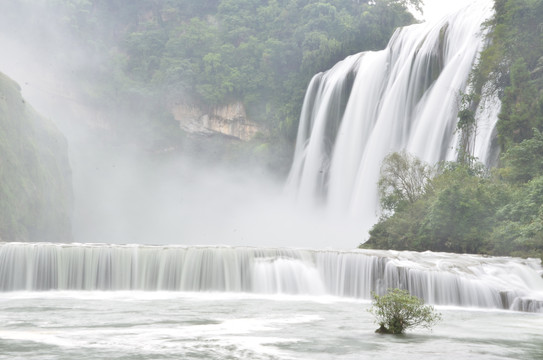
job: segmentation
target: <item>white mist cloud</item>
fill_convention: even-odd
[[[93,165],[96,175],[87,181],[87,194],[80,201],[76,226],[78,241],[87,242],[165,244],[324,248],[353,248],[361,242],[354,230],[341,221],[331,221],[329,217],[315,209],[302,209],[283,195],[283,186],[269,180],[270,176],[255,169],[230,169],[216,165],[211,167],[180,155],[170,159],[155,159],[140,155],[127,153],[123,151],[107,160],[103,158]]]
[[[204,163],[179,152],[166,155],[152,155],[138,147],[137,143],[111,145],[103,140],[103,136],[112,136],[104,128],[97,131],[96,110],[87,106],[77,97],[79,83],[76,74],[82,69],[91,74],[97,65],[86,57],[87,49],[78,48],[72,37],[62,28],[51,26],[41,38],[27,35],[40,33],[31,20],[40,15],[42,24],[48,24],[47,17],[61,15],[41,13],[18,19],[20,28],[28,28],[25,36],[0,25],[0,71],[11,77],[21,85],[24,97],[36,110],[55,122],[68,138],[75,196],[74,231],[75,242],[86,242],[251,246],[323,248],[354,248],[361,242],[357,231],[340,219],[332,220],[318,209],[300,208],[283,195],[283,184],[272,181],[273,176],[258,168],[233,169],[217,164]],[[99,114],[112,122],[118,114]]]

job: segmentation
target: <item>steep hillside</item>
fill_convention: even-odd
[[[5,241],[71,241],[71,219],[72,197],[70,168],[67,155],[67,143],[63,136],[50,121],[38,115],[30,105],[22,98],[19,85],[0,72],[0,240]]]
[[[315,73],[326,70],[348,55],[364,50],[374,50],[383,48],[396,28],[417,21],[408,11],[408,5],[417,7],[419,0],[309,0],[265,0],[185,0],[151,1],[147,0],[119,1],[80,0],[36,1],[15,0],[0,3],[0,35],[13,39],[33,51],[43,64],[51,64],[72,84],[71,95],[101,115],[99,121],[105,125],[106,137],[123,144],[137,142],[139,146],[154,152],[175,151],[199,155],[208,154],[211,158],[233,163],[264,165],[285,177],[290,164],[300,110],[308,82]],[[216,115],[233,106],[241,110],[234,119]]]

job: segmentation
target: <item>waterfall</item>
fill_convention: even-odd
[[[372,291],[382,295],[390,288],[402,288],[432,304],[539,312],[543,312],[543,269],[539,260],[530,259],[487,257],[471,255],[364,250],[345,251],[232,247],[196,247],[94,244],[22,243],[0,243],[0,292],[66,290],[89,291],[132,291],[238,292],[262,294],[323,295],[365,299],[370,299]]]
[[[378,214],[377,182],[382,159],[392,152],[404,150],[432,164],[442,160],[454,160],[459,137],[456,128],[461,92],[467,92],[469,75],[484,45],[484,34],[481,24],[492,15],[493,0],[476,0],[466,7],[437,21],[412,25],[396,31],[385,50],[374,52],[364,52],[348,57],[326,72],[315,75],[308,87],[301,114],[293,163],[286,188],[302,203],[311,206],[323,204],[330,213],[339,217],[353,217],[366,232],[376,221]],[[477,128],[473,155],[488,164],[492,159],[491,147],[500,103],[495,97],[482,101],[477,113]]]

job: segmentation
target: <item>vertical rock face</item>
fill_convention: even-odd
[[[253,138],[257,132],[262,131],[256,123],[248,120],[244,105],[240,102],[235,102],[225,106],[217,107],[209,111],[205,111],[198,107],[189,105],[179,104],[175,105],[172,110],[174,117],[180,124],[180,128],[190,133],[205,135],[220,134],[237,138],[244,141],[247,141]]]
[[[0,72],[0,241],[71,241],[71,217],[73,198],[71,180],[71,172],[68,157],[66,140],[51,121],[38,115],[33,109],[21,96],[19,85]]]

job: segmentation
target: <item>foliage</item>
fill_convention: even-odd
[[[96,111],[101,122],[106,120],[107,135],[122,143],[137,141],[148,149],[165,148],[190,149],[194,145],[171,115],[172,109],[179,104],[199,108],[205,113],[216,107],[240,101],[244,105],[248,118],[265,130],[259,145],[269,144],[269,162],[282,169],[290,163],[291,156],[282,156],[295,140],[299,116],[306,88],[312,76],[331,67],[338,61],[353,53],[384,48],[397,27],[413,23],[416,19],[408,12],[420,4],[420,0],[266,0],[35,0],[0,1],[1,30],[18,38],[21,43],[35,43],[35,39],[40,39],[41,52],[49,56],[44,61],[58,67],[70,80],[77,84],[73,98]],[[201,140],[212,147],[223,142],[214,137]],[[241,147],[231,146],[234,152],[225,156],[237,157]],[[247,146],[247,157],[252,158],[252,146]],[[33,22],[31,27],[21,18]]]
[[[426,198],[427,210],[421,226],[422,237],[432,250],[465,253],[478,253],[484,251],[485,242],[494,225],[493,216],[501,201],[500,189],[475,170],[465,165],[460,165],[442,172],[431,181],[435,191]]]
[[[481,53],[480,61],[473,75],[473,86],[480,94],[485,83],[491,85],[490,90],[499,92],[502,102],[498,125],[498,137],[503,150],[532,136],[534,127],[543,131],[543,37],[541,36],[543,12],[543,0],[495,0],[495,15],[487,24],[489,30],[488,34],[489,46]]]
[[[496,214],[496,225],[489,238],[489,252],[496,255],[509,255],[527,257],[538,257],[543,259],[543,175],[533,179],[523,186],[517,187],[512,187],[510,191],[510,198],[507,204],[501,208]]]
[[[473,153],[475,146],[477,123],[476,125],[475,109],[478,104],[478,97],[474,92],[466,93],[461,92],[461,100],[460,109],[458,113],[457,131],[460,133],[460,140],[458,148],[458,161],[467,164],[471,163],[473,159]]]
[[[535,160],[541,157],[536,151],[543,140],[537,131],[534,139],[526,140],[502,156],[507,159],[508,167],[496,170],[494,175],[488,173],[483,167],[458,163],[445,163],[441,165],[438,172],[429,182],[424,193],[420,195],[416,201],[408,206],[397,207],[392,215],[383,218],[370,230],[370,239],[360,247],[374,248],[423,251],[427,250],[466,253],[477,253],[497,255],[507,255],[543,258],[543,167],[530,169]]]
[[[385,248],[391,248],[401,250],[436,251],[483,253],[486,249],[486,242],[496,222],[494,215],[497,210],[505,201],[506,196],[502,186],[493,182],[482,169],[482,165],[475,164],[443,163],[434,177],[428,180],[427,185],[410,206],[397,207],[393,215],[382,219],[370,232],[370,239],[362,247]]]
[[[460,149],[457,162],[441,164],[440,168],[414,202],[406,206],[395,206],[391,215],[380,219],[370,232],[370,239],[362,247],[385,248],[403,250],[469,252],[500,255],[530,256],[543,258],[543,198],[542,194],[543,174],[543,39],[542,33],[543,0],[495,0],[495,15],[487,24],[489,44],[482,53],[478,64],[472,74],[470,93],[461,95],[457,129],[460,133]],[[491,174],[473,159],[471,149],[476,136],[474,110],[483,91],[497,92],[502,102],[497,129],[502,152],[498,166]],[[382,193],[381,202],[390,203],[390,194]]]
[[[530,73],[524,59],[518,59],[511,65],[510,76],[510,85],[505,88],[505,92],[502,100],[502,108],[499,115],[498,132],[501,145],[505,148],[529,138],[533,135],[533,128],[543,130],[543,96],[541,96],[539,90],[536,86],[531,80]]]
[[[369,311],[376,317],[376,321],[380,326],[377,332],[393,334],[402,334],[408,329],[418,327],[431,328],[441,320],[441,315],[435,311],[433,307],[425,304],[420,298],[410,295],[407,290],[393,289],[389,289],[387,294],[380,296],[374,293],[372,294],[373,298],[373,303]]]
[[[539,130],[533,128],[533,137],[532,137],[512,146],[503,154],[501,162],[502,164],[498,172],[506,181],[514,183],[526,183],[539,176],[543,175],[543,136]]]
[[[422,236],[422,220],[426,216],[427,210],[427,206],[425,202],[419,200],[410,206],[397,211],[390,216],[381,218],[373,227],[370,231],[370,237],[368,241],[360,245],[361,248],[369,248],[388,249],[403,250],[424,251],[429,250],[433,247],[428,242],[428,236]]]
[[[419,159],[405,152],[389,154],[383,161],[380,171],[378,186],[381,204],[383,210],[392,212],[409,204],[413,204],[425,191],[429,180],[432,176],[433,170],[430,166]]]
[[[142,96],[148,105],[141,113],[150,116],[173,103],[186,103],[209,107],[227,104],[235,100],[243,102],[250,117],[288,139],[294,139],[301,105],[307,83],[315,73],[326,70],[341,59],[356,52],[384,48],[395,28],[415,22],[407,7],[419,8],[420,0],[379,0],[375,1],[327,0],[300,1],[296,0],[208,0],[204,1],[178,0],[149,1],[55,0],[51,6],[64,15],[61,20],[84,45],[92,47],[93,53],[104,53],[107,60],[103,69],[105,75],[89,87],[112,107],[130,110],[132,104],[142,104]],[[167,127],[166,119],[154,119]],[[131,124],[119,124],[124,128]]]

